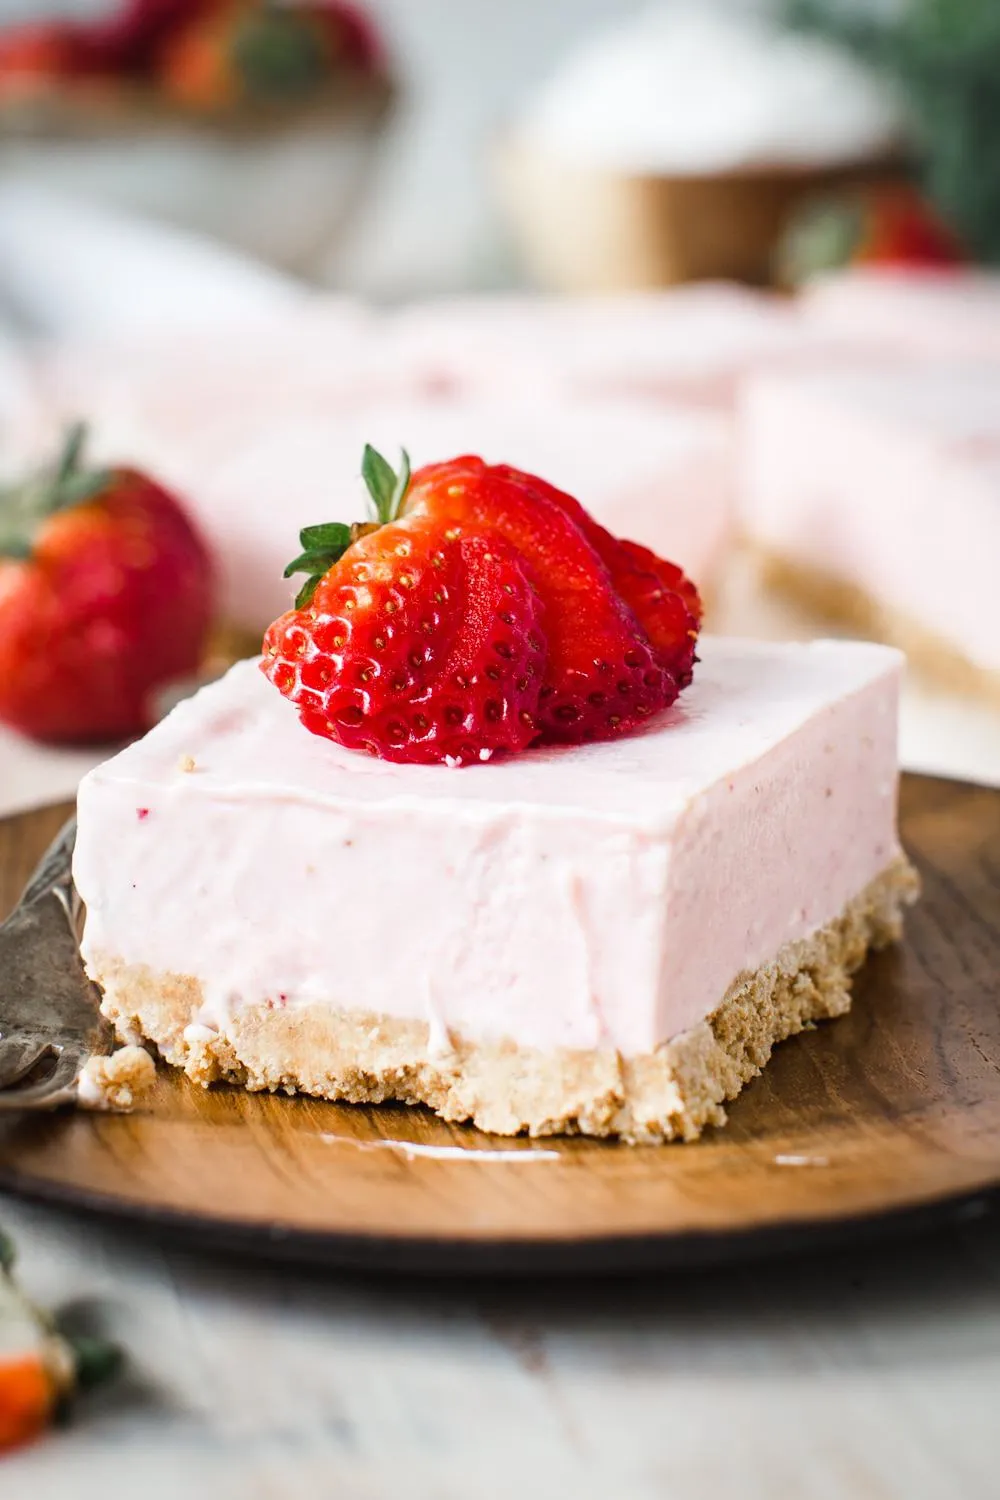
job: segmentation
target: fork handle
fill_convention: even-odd
[[[44,1033],[47,1040],[63,1042],[71,1036],[93,1036],[92,1050],[108,1050],[98,1042],[111,1034],[110,1024],[99,1013],[97,993],[84,972],[76,934],[76,898],[72,878],[72,856],[76,832],[76,819],[69,819],[42,858],[15,909],[0,926],[0,1035],[7,1036],[23,1028]]]

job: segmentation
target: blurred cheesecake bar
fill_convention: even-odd
[[[459,770],[377,762],[302,731],[293,707],[272,690],[253,661],[240,664],[82,782],[74,873],[87,912],[82,950],[107,1014],[126,1037],[144,1036],[194,1079],[361,1102],[405,1101],[498,1133],[571,1131],[645,1141],[694,1138],[765,1064],[776,1042],[850,1006],[850,977],[870,950],[895,938],[916,884],[896,833],[898,653],[866,644],[774,645],[709,639],[685,700],[642,735],[582,747],[540,750]]]
[[[579,497],[600,524],[677,561],[710,599],[731,537],[733,514],[732,434],[721,420],[705,412],[664,411],[642,402],[553,400],[543,408],[525,401],[406,399],[361,401],[324,414],[303,412],[253,433],[185,492],[196,519],[219,558],[223,607],[228,619],[258,631],[289,606],[295,587],[282,578],[290,536],[319,518],[351,522],[363,500],[358,457],[367,441],[389,455],[405,445],[415,468],[442,452],[474,452],[490,463],[504,459],[529,472],[545,474],[559,487]]]
[[[769,585],[854,633],[871,636],[904,648],[913,663],[948,686],[1000,699],[1000,597],[996,582],[996,561],[1000,554],[1000,367],[938,364],[845,369],[796,377],[760,376],[748,385],[743,413],[740,500],[742,525],[760,559]]]
[[[404,445],[416,465],[442,451],[472,451],[544,474],[581,499],[602,525],[676,560],[712,600],[732,541],[735,474],[732,414],[740,385],[753,370],[796,367],[817,345],[779,299],[717,283],[659,293],[586,300],[522,296],[470,297],[415,304],[398,312],[378,313],[344,297],[324,296],[204,335],[183,332],[69,347],[44,364],[51,419],[88,412],[96,456],[129,461],[156,475],[182,498],[216,555],[224,620],[257,635],[287,605],[294,589],[282,581],[290,535],[319,518],[352,520],[359,497],[358,457],[366,441],[393,455]]]
[[[719,415],[635,399],[574,399],[552,392],[542,405],[523,391],[501,399],[484,394],[436,395],[415,386],[377,391],[371,366],[357,365],[358,387],[348,389],[315,359],[300,362],[284,397],[270,398],[270,383],[249,357],[242,373],[217,361],[181,380],[179,368],[168,362],[162,381],[149,376],[141,389],[117,379],[97,425],[99,454],[126,456],[153,472],[182,498],[217,560],[222,617],[255,637],[290,604],[296,586],[281,577],[289,558],[289,538],[319,519],[353,521],[364,501],[358,460],[366,442],[393,456],[405,446],[415,467],[443,452],[475,452],[489,462],[507,460],[579,496],[600,524],[677,561],[710,599],[731,541],[734,497],[733,433]],[[345,334],[344,346],[349,354],[353,335]]]
[[[392,363],[435,370],[440,381],[497,394],[529,387],[543,397],[552,393],[638,395],[730,413],[742,379],[752,370],[798,362],[817,342],[781,299],[728,282],[708,282],[664,290],[588,297],[488,296],[427,301],[402,310],[385,327]]]
[[[797,302],[804,325],[829,343],[845,342],[856,347],[871,347],[913,356],[963,360],[1000,361],[1000,274],[984,270],[858,268],[820,277],[805,287]]]

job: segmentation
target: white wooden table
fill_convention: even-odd
[[[176,1500],[561,1500],[718,1500],[996,1500],[1000,1485],[1000,1218],[975,1219],[925,1239],[738,1268],[611,1282],[515,1284],[378,1280],[169,1249],[127,1231],[4,1200],[0,1218],[20,1244],[23,1281],[44,1302],[84,1301],[129,1352],[128,1377],[80,1407],[73,1425],[0,1464],[2,1500]]]

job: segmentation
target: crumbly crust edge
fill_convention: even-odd
[[[762,587],[778,592],[794,604],[857,635],[889,644],[903,651],[914,668],[930,682],[942,688],[976,697],[1000,707],[1000,673],[978,666],[953,645],[910,616],[876,600],[862,588],[823,570],[756,545],[752,546]]]
[[[817,1021],[845,1014],[851,1003],[850,980],[870,949],[884,946],[900,937],[903,909],[918,896],[918,879],[902,854],[829,924],[805,940],[786,945],[771,963],[737,979],[711,1017],[645,1055],[626,1057],[609,1050],[534,1049],[508,1040],[471,1040],[455,1035],[438,1047],[426,1021],[361,1013],[330,1004],[280,1008],[244,1006],[220,1033],[199,1023],[203,987],[192,975],[160,974],[107,957],[91,965],[92,976],[104,989],[103,1009],[127,1043],[142,1038],[155,1044],[162,1058],[205,1086],[225,1080],[253,1091],[301,1092],[342,1102],[426,1105],[448,1121],[469,1122],[496,1135],[577,1133],[641,1143],[696,1139],[705,1127],[726,1122],[724,1104],[765,1067],[774,1045]]]

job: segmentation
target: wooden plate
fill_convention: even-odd
[[[975,1212],[1000,1192],[1000,792],[910,776],[903,785],[903,837],[925,880],[925,896],[911,918],[903,948],[876,956],[858,979],[852,1014],[782,1045],[765,1073],[733,1104],[729,1126],[688,1147],[632,1148],[583,1140],[503,1141],[399,1107],[370,1108],[198,1088],[165,1072],[150,1107],[132,1116],[58,1115],[11,1120],[0,1129],[0,1185],[19,1194],[145,1222],[224,1245],[375,1268],[508,1272],[622,1269],[651,1264],[697,1263],[935,1221],[953,1212]],[[0,909],[5,911],[66,810],[52,809],[0,823]]]

